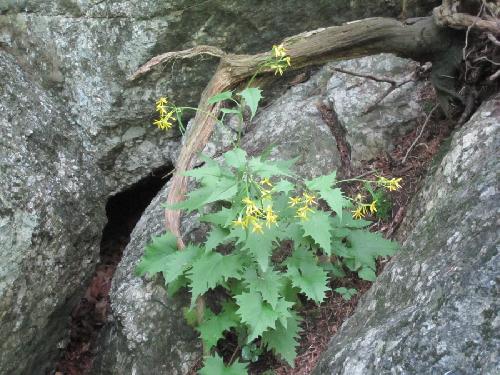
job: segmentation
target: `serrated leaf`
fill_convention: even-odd
[[[250,292],[259,292],[264,300],[270,304],[273,309],[275,309],[279,298],[283,280],[280,274],[270,268],[259,276],[254,268],[248,268],[244,275],[244,282]]]
[[[186,210],[189,212],[196,210],[212,202],[223,200],[229,200],[237,194],[238,190],[238,186],[236,182],[233,178],[222,177],[215,181],[211,184],[195,190],[189,193],[187,199],[176,204],[165,206],[169,209],[181,209]]]
[[[269,328],[275,328],[275,324],[277,320],[285,320],[285,324],[286,326],[286,321],[291,315],[288,309],[294,304],[283,299],[279,300],[274,310],[269,303],[264,302],[260,294],[256,292],[249,292],[236,296],[235,298],[239,307],[237,314],[241,317],[241,321],[250,327],[250,334],[247,341],[250,342],[261,335],[265,331]]]
[[[218,225],[222,227],[226,227],[230,226],[232,222],[235,218],[237,214],[234,210],[223,207],[222,209],[216,212],[203,215],[199,219],[199,221],[210,223]]]
[[[309,298],[319,303],[323,301],[326,295],[325,293],[328,289],[328,277],[326,272],[321,267],[317,265],[314,255],[309,251],[301,249],[296,249],[293,253],[292,257],[288,258],[285,263],[287,267],[287,275],[291,281],[293,286],[298,288]]]
[[[224,91],[209,98],[207,101],[208,104],[214,104],[222,101],[227,100],[232,98],[232,91]]]
[[[148,273],[152,275],[158,272],[163,271],[166,258],[177,250],[177,238],[170,232],[166,232],[164,235],[158,236],[152,238],[152,242],[146,245],[144,254],[141,258],[139,263],[135,269],[135,276],[142,276]]]
[[[336,288],[335,291],[336,292],[342,295],[342,296],[345,300],[350,301],[355,294],[357,294],[357,290],[355,288],[351,288],[339,287],[340,288]]]
[[[261,92],[262,94],[262,90],[258,88],[246,88],[238,94],[238,95],[242,96],[244,100],[246,105],[250,108],[251,113],[251,117],[252,119],[255,115],[258,107],[258,105],[262,97]]]
[[[315,190],[315,191],[331,189],[331,187],[336,181],[336,171],[335,171],[328,175],[326,175],[320,176],[311,180],[305,182],[306,187],[310,190]]]
[[[368,267],[367,267],[360,268],[362,269],[358,271],[358,275],[361,279],[373,282],[376,280],[376,274],[373,269],[372,269]]]
[[[281,181],[277,182],[273,188],[274,191],[278,192],[282,192],[286,194],[290,193],[289,192],[294,190],[295,188],[294,184],[286,180],[279,180]]]
[[[217,246],[225,242],[228,238],[230,231],[226,229],[224,229],[218,226],[213,226],[207,237],[207,239],[205,243],[205,251],[211,251],[217,248]]]
[[[241,241],[241,237],[239,242],[243,242],[242,250],[247,250],[254,258],[263,272],[266,272],[269,266],[269,259],[273,249],[273,242],[277,239],[279,232],[279,226],[274,225],[269,228],[265,227],[263,233],[259,234],[250,232],[247,236],[245,241]]]
[[[162,272],[166,285],[174,281],[183,274],[186,269],[190,267],[194,259],[201,254],[201,249],[197,246],[190,244],[184,249],[176,251],[163,259]]]
[[[221,177],[222,175],[222,171],[219,165],[215,163],[216,164],[212,163],[209,165],[206,164],[200,167],[183,172],[182,175],[192,177],[201,180],[207,177]]]
[[[200,375],[249,375],[246,369],[248,365],[238,362],[234,363],[229,366],[225,366],[222,358],[215,354],[214,356],[206,357],[204,362],[204,366],[199,372]]]
[[[195,329],[198,330],[206,348],[209,349],[216,345],[219,339],[223,338],[223,333],[227,330],[238,325],[239,321],[234,309],[228,309],[224,310],[218,315],[213,314],[209,309],[205,309],[205,320]]]
[[[223,155],[223,156],[225,160],[228,165],[237,169],[239,169],[245,166],[246,164],[247,159],[247,155],[245,151],[240,148],[233,148],[235,149],[229,151],[224,154]]]
[[[299,336],[300,329],[299,324],[299,318],[296,314],[292,314],[292,316],[288,319],[286,329],[279,321],[277,324],[276,329],[268,330],[262,334],[262,340],[266,346],[287,361],[290,366],[294,368],[294,362],[296,355],[296,348],[298,345],[297,339]]]
[[[218,253],[212,252],[204,254],[197,260],[193,263],[192,269],[188,272],[188,277],[191,281],[191,294],[192,292],[191,304],[193,307],[197,297],[209,290],[214,288],[219,284],[231,278],[241,278],[240,274],[242,265],[238,256],[236,255],[226,255],[224,256]]]
[[[307,215],[309,219],[301,221],[301,225],[304,230],[305,234],[309,236],[324,250],[326,254],[331,255],[331,239],[330,226],[329,215],[323,211],[315,210]]]
[[[351,232],[347,238],[350,245],[349,249],[354,258],[360,265],[375,269],[375,260],[380,256],[389,256],[394,254],[398,247],[397,243],[384,239],[381,234],[370,232],[363,230],[351,230]]]
[[[332,189],[332,185],[336,182],[336,171],[328,175],[318,177],[309,181],[306,181],[306,185],[310,190],[317,191],[322,199],[327,202],[329,206],[338,216],[340,220],[342,219],[343,209],[351,206],[350,201],[346,199],[343,195],[342,191],[338,188]]]

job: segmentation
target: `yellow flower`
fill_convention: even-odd
[[[395,191],[401,188],[400,182],[402,181],[402,178],[396,178],[388,179],[384,177],[380,176],[379,177],[377,181],[378,184],[381,185],[390,191]]]
[[[267,178],[262,179],[260,183],[262,184],[260,185],[264,185],[262,186],[266,185],[270,187],[272,187],[273,186],[269,178],[265,177]]]
[[[255,214],[259,214],[260,212],[259,208],[256,205],[249,197],[245,197],[242,201],[246,206],[246,214],[250,216]]]
[[[352,211],[352,217],[355,219],[360,219],[364,217],[363,208],[362,206],[359,206],[355,209],[357,210]]]
[[[167,130],[171,128],[176,120],[173,116],[174,112],[175,111],[171,111],[166,114],[162,116],[158,119],[153,122],[154,125],[161,129],[165,129]]]
[[[377,200],[374,200],[369,206],[370,212],[373,214],[377,212],[377,209],[376,204]]]
[[[300,203],[301,203],[301,198],[299,197],[290,197],[289,199],[290,207],[293,207]]]
[[[257,233],[263,233],[263,229],[261,223],[260,225],[257,221],[253,221],[255,222],[252,222],[252,232]]]
[[[164,106],[168,103],[168,99],[165,97],[161,97],[156,101],[156,105],[159,106]]]
[[[314,200],[317,198],[313,195],[310,195],[306,193],[303,193],[303,196],[304,200],[307,205],[312,205],[318,203]]]
[[[308,215],[307,217],[308,212],[313,212],[313,210],[306,205],[305,205],[297,209],[297,213],[295,217],[297,217],[303,220],[308,220]]]
[[[285,48],[284,48],[283,44],[279,44],[281,45],[273,45],[272,50],[272,51],[274,55],[277,59],[285,57],[287,53]]]
[[[261,192],[262,196],[260,197],[264,200],[267,199],[271,199],[271,190],[268,190],[265,189],[261,190]]]
[[[388,189],[391,191],[393,191],[397,190],[402,187],[398,184],[402,181],[402,178],[391,178],[393,179],[389,180],[389,185]]]
[[[247,223],[245,219],[245,221],[240,217],[238,217],[238,219],[232,222],[235,227],[240,227],[245,228],[247,227]]]
[[[287,56],[283,58],[283,62],[284,61],[286,62],[288,66],[291,66],[291,60],[290,56]]]
[[[278,216],[277,218],[277,216],[273,211],[271,206],[267,206],[265,211],[266,213],[266,224],[269,229],[272,224],[276,224]]]

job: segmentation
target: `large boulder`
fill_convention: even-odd
[[[148,280],[135,277],[133,271],[152,235],[158,235],[164,231],[164,214],[161,205],[168,193],[167,185],[151,203],[136,226],[113,279],[111,294],[112,318],[101,336],[94,373],[117,374],[129,373],[134,369],[139,374],[186,374],[201,356],[197,335],[182,320],[182,306],[186,306],[185,299],[169,299],[159,279]],[[276,160],[298,158],[294,170],[303,178],[311,178],[339,169],[341,160],[336,140],[329,125],[323,119],[317,104],[332,107],[329,83],[337,77],[330,65],[321,69],[307,81],[292,87],[258,113],[253,122],[245,127],[241,145],[250,155],[258,155],[272,146],[270,157]],[[211,156],[217,156],[236,139],[236,125],[230,121],[225,127],[217,127],[204,151]],[[372,67],[371,74],[393,74],[380,62],[388,60],[390,66],[395,66],[395,72],[413,67],[411,62],[387,54],[361,60]],[[188,216],[183,221],[181,228],[186,239],[203,240],[203,235],[194,217]],[[380,135],[387,138],[378,149],[383,150],[382,146],[391,143],[395,134],[387,132]],[[391,106],[380,106],[377,111],[383,117],[388,111],[393,114]],[[372,88],[373,96],[385,92],[385,87]],[[359,67],[359,60],[353,60],[345,66]],[[421,108],[414,111],[413,125],[421,112]],[[365,126],[370,130],[371,122],[366,122]],[[395,124],[400,122],[395,114]],[[335,90],[342,89],[337,84]]]
[[[404,240],[400,252],[391,260],[370,290],[362,299],[353,315],[333,338],[315,370],[314,374],[492,374],[498,374],[500,370],[498,354],[500,348],[498,307],[498,272],[500,264],[498,254],[498,227],[499,203],[498,180],[499,167],[498,152],[500,145],[500,96],[482,105],[469,122],[456,132],[443,159],[436,164],[435,171],[427,180],[423,190],[415,197],[412,209],[405,220],[399,235]]]
[[[141,65],[159,53],[184,49],[201,44],[215,45],[228,51],[249,53],[266,50],[286,36],[359,18],[375,16],[397,17],[401,12],[401,0],[332,1],[328,0],[302,1],[288,1],[270,5],[262,2],[227,0],[201,1],[196,4],[186,0],[105,1],[57,0],[53,1],[23,0],[0,3],[0,46],[15,55],[32,77],[62,102],[68,109],[73,120],[88,133],[100,166],[105,172],[107,185],[114,193],[146,176],[152,169],[168,164],[177,152],[179,133],[173,132],[166,136],[150,125],[154,115],[154,101],[161,95],[170,97],[174,102],[189,105],[197,104],[201,91],[211,76],[217,64],[216,59],[207,56],[192,60],[177,60],[161,66],[143,79],[132,82],[125,80]],[[430,9],[435,1],[420,0],[408,2],[408,14],[422,14]]]
[[[105,184],[91,155],[84,147],[86,141],[78,131],[75,123],[70,121],[46,92],[31,80],[11,56],[0,50],[0,71],[3,75],[0,90],[0,316],[0,374],[38,373],[57,353],[56,349],[64,336],[71,305],[81,292],[81,285],[93,271],[98,256],[101,231],[105,221],[103,188]]]

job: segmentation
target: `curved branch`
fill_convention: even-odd
[[[160,64],[168,61],[174,59],[185,59],[194,57],[202,54],[206,54],[217,57],[222,57],[226,53],[217,47],[204,45],[200,45],[195,47],[188,49],[180,51],[168,52],[154,57],[134,72],[131,76],[127,78],[128,81],[132,81],[149,72],[155,67]]]
[[[430,17],[419,20],[410,26],[393,19],[383,18],[373,18],[352,22],[339,26],[325,28],[287,38],[283,43],[292,61],[292,69],[298,69],[306,66],[323,64],[329,61],[358,57],[387,52],[421,61],[429,60],[434,55],[441,55],[453,45],[454,39],[448,30],[438,28]],[[202,151],[212,133],[214,125],[213,117],[217,115],[220,106],[207,104],[208,98],[220,92],[233,88],[253,75],[271,54],[267,52],[254,55],[242,55],[220,54],[221,60],[214,75],[203,92],[198,107],[203,110],[197,112],[192,126],[178,158],[175,175],[173,177],[167,200],[167,204],[173,204],[183,200],[187,189],[187,178],[180,173],[193,167],[196,154]],[[165,215],[167,228],[177,236],[180,248],[184,247],[180,231],[180,212],[176,210],[166,210]],[[151,69],[151,67],[168,58],[178,57],[180,53],[167,53],[152,60],[139,69],[142,75]],[[185,57],[193,55],[194,49],[180,52]]]

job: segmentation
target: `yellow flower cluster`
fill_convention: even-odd
[[[164,97],[160,97],[156,103],[156,111],[160,114],[160,118],[154,121],[153,124],[159,128],[163,130],[167,130],[171,128],[176,120],[174,116],[175,112],[175,107],[168,111],[168,99]]]
[[[276,224],[278,217],[272,208],[272,205],[268,205],[262,209],[257,207],[256,203],[249,198],[250,197],[245,197],[242,201],[246,207],[244,216],[240,216],[237,220],[233,221],[233,225],[237,227],[246,228],[251,225],[253,233],[263,233],[263,224],[270,228],[272,224]]]
[[[302,196],[290,197],[289,200],[289,207],[296,207],[296,213],[295,217],[299,218],[302,220],[308,220],[308,213],[313,211],[310,207],[317,204],[316,200],[316,196],[304,192]]]
[[[282,44],[278,45],[273,45],[272,50],[273,55],[273,59],[269,63],[269,67],[275,71],[275,75],[279,74],[282,75],[284,71],[287,67],[291,66],[291,58],[287,54],[286,50]]]
[[[402,178],[396,178],[388,179],[384,177],[380,176],[379,175],[377,182],[378,185],[382,186],[390,191],[395,191],[401,188],[400,182],[402,181]]]
[[[364,217],[368,212],[369,211],[373,214],[377,212],[377,208],[376,206],[377,200],[373,200],[370,204],[365,204],[361,202],[358,202],[356,209],[352,211],[352,215],[354,219],[360,219]]]
[[[245,214],[236,220],[232,222],[235,227],[247,228],[251,225],[253,233],[263,233],[263,225],[266,225],[269,229],[273,224],[277,224],[278,216],[272,209],[272,204],[266,204],[266,208],[259,208],[251,198],[247,196],[242,201],[245,205]],[[260,187],[258,186],[261,195],[260,199],[263,201],[272,199],[272,189],[273,185],[269,178],[263,178],[260,182]],[[265,190],[264,186],[271,188]]]

